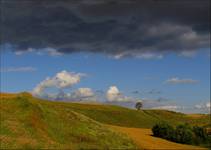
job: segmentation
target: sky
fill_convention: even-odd
[[[180,2],[174,0],[166,1],[133,1],[127,0],[123,1],[115,0],[107,1],[103,0],[55,1],[21,1],[11,0],[0,3],[2,9],[1,24],[2,31],[1,38],[1,92],[18,92],[27,91],[36,96],[52,100],[85,101],[91,101],[103,102],[132,107],[136,101],[142,101],[145,108],[167,109],[191,113],[189,112],[207,113],[210,108],[210,38],[209,25],[210,19],[208,13],[209,9],[208,0],[201,1],[191,0]]]

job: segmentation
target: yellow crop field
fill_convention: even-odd
[[[206,150],[206,148],[203,148],[195,146],[188,145],[176,143],[163,139],[157,137],[153,137],[152,134],[151,129],[143,128],[132,128],[117,126],[116,126],[107,125],[113,129],[126,134],[132,139],[133,139],[135,143],[139,146],[140,149],[169,149],[167,150],[173,149],[182,150],[186,149],[193,150],[191,149],[198,150]]]

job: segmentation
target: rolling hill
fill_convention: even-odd
[[[103,124],[107,124],[127,127],[146,128],[151,128],[156,123],[162,121],[166,121],[174,125],[186,122],[203,126],[209,126],[209,115],[196,115],[199,117],[163,110],[143,110],[139,111],[118,106],[99,104],[86,104],[66,102],[53,102],[36,98],[27,93],[15,94],[1,94],[0,108],[1,120],[0,137],[1,143],[0,148],[55,148],[59,149],[66,148],[79,149],[88,148],[92,149],[97,148],[110,149],[108,148],[133,149],[137,146],[126,136],[109,128]]]
[[[1,116],[0,135],[0,149],[29,149],[31,148],[36,149],[40,148],[57,149],[65,149],[69,148],[74,149],[95,149],[100,147],[104,149],[109,149],[113,148],[118,149],[132,149],[136,148],[135,144],[126,136],[122,134],[116,132],[106,127],[102,124],[74,111],[67,107],[57,107],[55,102],[45,102],[38,100],[34,98],[28,94],[20,94],[16,95],[12,94],[1,94],[1,99],[0,112]]]
[[[209,115],[197,115],[200,117],[195,117],[196,115],[189,115],[181,113],[165,110],[142,110],[138,111],[136,110],[114,105],[100,104],[90,104],[76,103],[58,102],[40,101],[40,103],[48,105],[52,105],[50,106],[56,108],[61,108],[70,109],[74,111],[89,117],[101,123],[115,125],[128,127],[132,127],[151,128],[154,124],[158,122],[165,121],[172,125],[176,126],[177,125],[183,123],[189,123],[192,125],[209,126],[210,124],[210,120]]]

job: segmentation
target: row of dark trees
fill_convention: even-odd
[[[179,143],[187,144],[200,145],[206,145],[208,146],[210,142],[211,144],[211,139],[206,132],[205,128],[197,126],[195,126],[191,127],[191,126],[187,124],[182,124],[175,127],[177,128],[175,128],[167,123],[163,122],[164,123],[159,123],[153,126],[152,131],[154,136],[159,137],[172,141]]]

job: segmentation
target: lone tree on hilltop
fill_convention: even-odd
[[[139,110],[141,109],[143,105],[142,102],[137,102],[135,106],[136,109]]]

